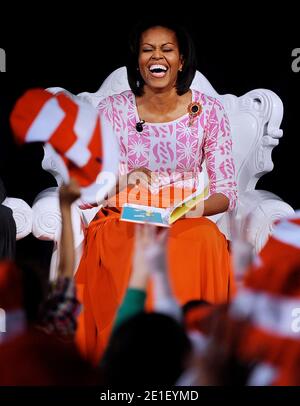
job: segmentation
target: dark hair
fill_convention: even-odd
[[[178,96],[181,95],[188,91],[195,75],[197,65],[195,47],[191,37],[184,27],[179,25],[171,19],[165,18],[149,18],[141,22],[133,29],[129,38],[129,51],[127,65],[128,82],[132,91],[135,95],[140,96],[143,94],[144,81],[138,69],[138,61],[140,46],[140,40],[143,33],[147,30],[151,28],[160,26],[168,29],[174,32],[178,41],[179,51],[183,58],[184,62],[182,71],[178,75],[176,86]]]
[[[194,299],[196,300],[191,300],[185,303],[182,307],[183,314],[185,315],[191,310],[195,308],[205,307],[207,306],[211,306],[213,305],[209,302],[205,300],[201,299]]]
[[[14,221],[12,209],[1,204],[0,205],[0,259],[9,259],[13,260],[15,256],[16,246],[16,232],[17,234],[15,219]]]
[[[113,332],[107,349],[103,357],[100,365],[101,373],[106,384],[110,385],[117,384],[174,384],[184,370],[186,361],[191,351],[191,345],[183,327],[172,318],[163,314],[153,313],[140,313],[123,323]]]
[[[53,241],[42,241],[37,239],[32,234],[16,242],[16,256],[15,261],[18,267],[22,270],[23,282],[24,306],[25,312],[27,316],[27,320],[31,323],[37,322],[39,317],[40,306],[47,296],[49,287],[49,273],[50,265],[53,249]]]
[[[15,221],[13,217],[13,213],[11,209],[2,204],[5,199],[7,195],[4,185],[0,178],[0,258],[1,260],[5,259],[9,259],[13,260],[15,256],[16,240],[16,233],[17,235],[16,225]]]

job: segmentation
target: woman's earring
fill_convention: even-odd
[[[138,80],[137,79],[136,84],[137,88],[141,87],[140,86],[140,81]],[[139,67],[138,67],[136,69],[139,73]]]

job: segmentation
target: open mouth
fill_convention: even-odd
[[[155,64],[156,65],[151,65],[149,68],[150,73],[155,77],[160,78],[165,76],[168,69],[167,67],[163,65]]]

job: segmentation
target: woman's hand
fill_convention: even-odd
[[[120,192],[127,187],[133,187],[141,185],[146,188],[155,186],[159,184],[159,173],[151,171],[147,168],[141,167],[142,168],[137,168],[133,170],[127,174],[122,176],[119,180],[117,184],[117,191]]]

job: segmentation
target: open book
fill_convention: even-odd
[[[167,208],[163,208],[136,204],[126,203],[122,206],[121,220],[138,223],[145,223],[165,227],[169,227],[177,220],[189,212],[197,205],[204,201],[208,196],[209,192],[207,186],[203,192],[197,191],[191,194],[186,198],[184,200],[178,201],[172,206]]]

